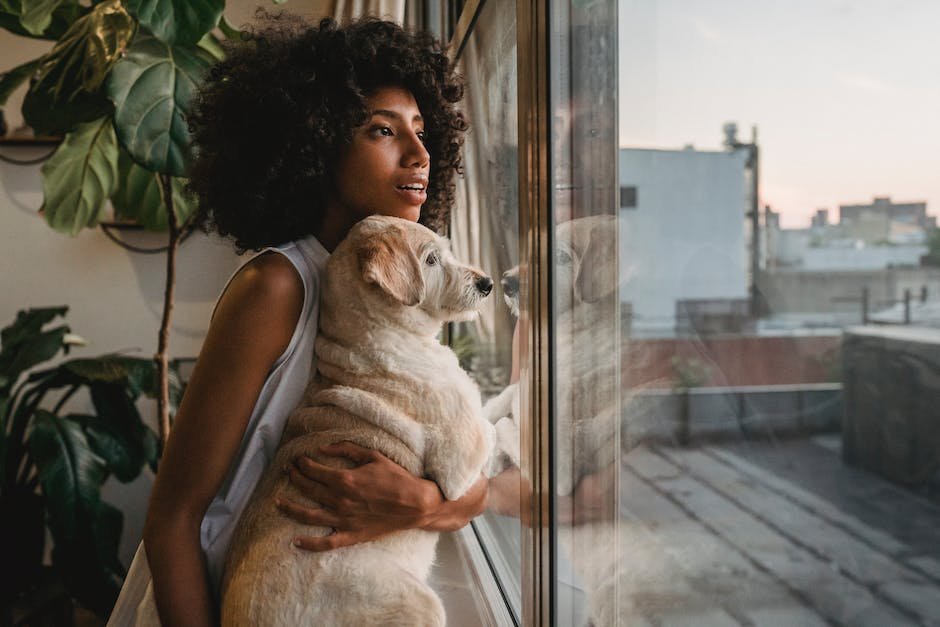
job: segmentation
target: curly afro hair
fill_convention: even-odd
[[[195,98],[188,122],[194,145],[189,187],[199,202],[194,220],[199,227],[232,238],[240,252],[278,245],[310,235],[318,227],[340,149],[352,139],[354,130],[369,119],[364,99],[381,86],[402,86],[412,93],[425,121],[426,143],[431,165],[426,203],[422,207],[419,222],[439,232],[447,222],[455,195],[453,177],[461,171],[460,151],[467,122],[455,105],[463,97],[463,82],[439,44],[430,34],[406,31],[396,24],[369,17],[341,26],[328,17],[313,27],[294,15],[259,13],[263,25],[244,34],[242,41],[229,44],[226,59],[211,69]]]

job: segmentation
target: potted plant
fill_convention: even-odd
[[[45,328],[68,310],[64,307],[20,310],[14,322],[0,331],[0,512],[0,552],[3,556],[0,606],[9,615],[11,607],[34,595],[42,596],[50,581],[91,610],[106,618],[115,600],[125,573],[117,555],[124,515],[101,498],[101,486],[111,475],[124,482],[135,479],[147,463],[155,470],[159,451],[157,435],[142,421],[134,402],[142,395],[153,397],[158,389],[154,360],[114,354],[91,358],[71,358],[52,366],[47,363],[80,341],[65,324]],[[86,413],[65,413],[71,399],[84,390],[94,411]],[[182,391],[175,370],[171,370],[171,403],[178,402]],[[52,541],[50,570],[43,567],[47,529]]]
[[[168,356],[169,331],[173,305],[177,251],[195,204],[185,192],[185,175],[192,152],[185,118],[194,92],[208,68],[224,55],[218,38],[211,32],[218,26],[227,38],[241,35],[222,18],[224,0],[185,2],[178,0],[103,0],[86,4],[73,0],[0,0],[0,26],[17,35],[54,41],[48,54],[0,74],[0,108],[17,86],[30,82],[21,110],[25,119],[38,135],[63,135],[62,143],[42,168],[43,216],[54,230],[74,235],[84,228],[96,226],[103,219],[108,200],[116,217],[168,235],[165,300],[155,359],[161,384],[157,395],[160,442],[164,443],[170,426]]]
[[[699,386],[708,381],[710,368],[698,359],[678,356],[672,356],[671,361],[671,366],[673,373],[673,389],[676,393],[679,405],[678,423],[676,428],[675,437],[679,444],[686,446],[691,442],[690,395],[690,389]]]

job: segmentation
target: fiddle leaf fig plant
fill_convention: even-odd
[[[109,114],[113,108],[102,88],[105,80],[120,58],[136,31],[136,24],[118,0],[111,0],[97,5],[89,12],[76,20],[41,60],[36,76],[23,101],[23,117],[38,134],[55,134],[70,131],[79,124],[101,118]]]
[[[115,601],[124,573],[117,556],[123,518],[121,512],[101,499],[102,484],[112,475],[123,483],[137,478],[145,463],[156,469],[158,455],[158,437],[142,420],[135,403],[141,395],[153,397],[158,389],[156,366],[152,360],[113,354],[92,358],[72,358],[55,365],[45,364],[80,341],[65,324],[45,328],[67,312],[67,307],[20,310],[15,321],[0,332],[0,512],[0,542],[4,559],[0,606],[36,585],[42,572],[47,528],[52,541],[52,568],[69,593],[90,609],[106,617]],[[87,392],[93,412],[65,413],[66,404],[81,391]],[[182,396],[175,369],[170,386],[174,403]]]
[[[39,135],[64,135],[63,141],[42,169],[44,201],[41,212],[52,229],[74,236],[85,228],[94,228],[107,217],[109,204],[116,220],[135,222],[148,230],[167,232],[167,269],[164,305],[155,363],[161,376],[157,401],[161,444],[167,439],[171,412],[168,347],[173,304],[177,251],[193,214],[194,202],[186,193],[186,175],[191,156],[191,142],[186,120],[194,94],[210,66],[225,56],[214,30],[218,26],[224,38],[241,37],[241,33],[223,20],[224,0],[102,0],[86,5],[74,0],[0,0],[0,27],[21,36],[53,40],[52,48],[40,58],[17,66],[0,75],[0,107],[14,90],[29,81],[22,108],[24,118]]]
[[[53,155],[42,167],[43,209],[46,221],[56,230],[74,235],[83,228],[97,224],[104,210],[104,202],[114,193],[117,177],[118,145],[113,126],[107,118],[82,124],[66,136],[63,142]]]
[[[176,177],[184,177],[189,156],[190,137],[184,118],[196,87],[214,60],[210,54],[197,46],[170,45],[145,32],[140,32],[121,63],[117,64],[109,76],[106,89],[108,96],[115,106],[114,125],[121,143],[136,163],[149,170]]]
[[[126,0],[126,5],[139,22],[159,39],[168,44],[196,44],[209,31],[217,25],[224,9],[224,0]]]

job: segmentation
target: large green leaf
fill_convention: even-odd
[[[20,22],[25,29],[34,35],[40,35],[51,25],[53,13],[64,0],[29,0],[21,6],[20,18]]]
[[[50,23],[41,33],[33,33],[24,26],[20,19],[24,9],[20,0],[0,0],[0,27],[18,35],[26,37],[56,41],[63,35],[72,23],[91,9],[74,1],[67,1],[59,2],[52,13]]]
[[[2,74],[2,78],[0,78],[0,107],[4,106],[12,93],[32,76],[39,67],[41,63],[41,59],[37,59],[20,65]]]
[[[61,307],[39,308],[32,308],[18,311],[14,322],[0,330],[0,372],[6,364],[12,359],[13,352],[22,343],[41,332],[42,327],[57,317],[64,316],[68,309],[67,305]]]
[[[118,184],[111,198],[116,218],[134,220],[148,230],[155,231],[165,231],[168,227],[167,212],[163,200],[159,174],[137,165],[123,149],[118,160]],[[173,177],[171,183],[174,210],[179,224],[184,223],[191,215],[195,207],[194,199],[185,192],[186,180]]]
[[[41,168],[44,196],[43,210],[46,220],[55,230],[73,235],[85,227],[95,226],[103,213],[104,202],[113,193],[116,182],[118,148],[111,119],[106,118],[81,125],[68,135],[52,156]]]
[[[5,368],[11,375],[11,382],[22,372],[34,366],[55,356],[63,346],[64,335],[69,332],[69,327],[64,325],[38,334],[20,344],[11,361]]]
[[[20,375],[26,370],[54,356],[63,346],[64,337],[70,330],[64,325],[43,333],[42,328],[55,318],[66,314],[67,306],[54,308],[36,308],[18,312],[14,322],[0,331],[0,397],[9,396]],[[6,415],[6,410],[0,413],[0,426],[7,427],[2,421]]]
[[[62,364],[62,368],[75,375],[83,382],[122,383],[126,381],[128,376],[128,372],[121,355],[106,355],[95,358],[80,358],[72,359]]]
[[[42,60],[37,81],[32,85],[23,102],[23,117],[37,133],[61,133],[70,131],[79,123],[94,120],[109,113],[112,105],[103,92],[102,85],[111,69],[123,53],[134,33],[136,24],[118,0],[110,0],[99,4],[90,12],[76,21]]]
[[[212,58],[216,61],[222,61],[225,57],[225,53],[220,40],[212,32],[208,32],[196,45],[209,53]]]
[[[142,394],[152,398],[156,393],[157,381],[157,371],[155,362],[151,359],[140,358],[117,354],[110,354],[92,358],[77,358],[64,362],[58,369],[76,376],[67,381],[88,384],[96,382],[111,383],[120,383],[126,386],[131,398],[136,399]],[[170,376],[171,395],[179,385],[178,375],[171,365]]]
[[[224,8],[224,0],[126,0],[127,7],[140,23],[162,41],[168,44],[194,44],[217,25]]]
[[[180,177],[184,176],[190,156],[190,135],[184,118],[188,111],[193,95],[204,74],[213,63],[212,55],[195,46],[169,46],[141,29],[124,58],[116,64],[107,81],[106,90],[115,106],[115,124],[119,140],[135,162],[149,170]]]
[[[229,22],[227,18],[223,15],[220,19],[219,24],[219,29],[227,39],[236,39],[240,40],[244,39],[244,32],[237,28]]]
[[[83,431],[77,421],[59,418],[49,412],[39,409],[35,414],[28,437],[30,454],[37,468],[48,513],[49,525],[57,544],[75,541],[81,518],[85,512],[93,511],[100,499],[100,488],[107,474],[103,460],[93,452]]]
[[[144,447],[141,441],[136,442],[118,427],[100,416],[83,416],[80,421],[91,447],[120,481],[125,482],[131,481],[139,475],[144,463],[149,461],[145,455]]]

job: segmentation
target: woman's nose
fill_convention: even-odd
[[[412,132],[409,138],[409,144],[403,156],[403,165],[406,167],[424,167],[429,166],[430,156],[422,140],[416,133]]]

